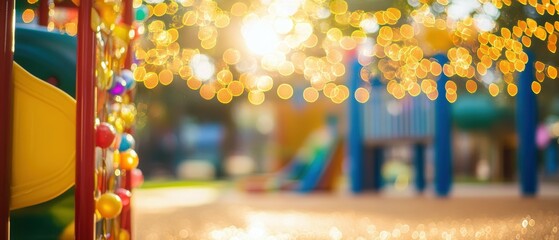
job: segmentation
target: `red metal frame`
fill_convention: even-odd
[[[0,5],[0,45],[1,49],[0,64],[0,239],[9,239],[10,190],[12,150],[12,135],[13,81],[12,75],[13,59],[13,44],[14,31],[13,26],[14,0],[5,0]]]
[[[123,5],[122,22],[127,25],[130,26],[132,25],[134,19],[133,6],[133,1],[131,0],[123,0]],[[126,68],[130,68],[130,67],[132,63],[132,52],[131,45],[130,43],[127,53],[124,66]]]
[[[46,26],[48,25],[49,15],[49,1],[47,0],[41,0],[39,1],[38,16],[38,24],[42,26]]]
[[[77,67],[77,81],[76,98],[77,102],[76,135],[76,176],[75,180],[76,184],[75,201],[75,235],[76,239],[94,239],[94,226],[95,222],[94,217],[95,206],[94,197],[94,178],[95,156],[95,136],[94,132],[95,116],[95,78],[94,74],[95,66],[95,41],[94,34],[91,28],[91,21],[92,1],[81,1],[79,8],[78,25]]]
[[[95,68],[95,41],[94,34],[91,28],[91,21],[92,1],[81,1],[79,8],[78,33],[76,98],[77,102],[76,117],[76,165],[75,222],[75,239],[95,239],[95,225],[94,213],[95,209],[94,194],[95,142],[95,78],[94,74]],[[0,189],[0,239],[9,239],[9,217],[11,166],[12,109],[13,105],[12,93],[13,89],[12,69],[13,65],[13,37],[14,31],[13,26],[14,0],[6,0],[0,6],[0,45],[2,49],[0,68],[0,114],[0,176],[1,180]],[[48,0],[41,0],[39,8],[39,25],[48,25]],[[124,6],[125,10],[123,14],[124,23],[131,25],[133,18],[132,0],[124,0]],[[123,214],[122,226],[131,233],[131,211],[129,210]],[[131,189],[131,172],[127,171],[124,185],[126,189]],[[130,68],[132,54],[129,50],[125,66]]]
[[[68,0],[64,1],[54,1],[56,7],[70,8],[74,8],[79,7],[75,5],[72,1]]]
[[[134,239],[132,228],[132,207],[129,205],[128,209],[123,209],[121,216],[121,227],[129,232],[130,236],[130,239]],[[133,0],[123,0],[123,8],[122,19],[124,24],[131,26],[133,21],[134,16],[133,9]],[[124,188],[132,192],[132,171],[128,170],[124,176]],[[125,68],[130,68],[132,61],[132,47],[129,43],[127,54],[124,65]]]

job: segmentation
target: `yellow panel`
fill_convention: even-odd
[[[61,194],[74,184],[76,145],[75,147],[76,105],[75,100],[64,92],[32,75],[14,62],[13,72],[14,82],[13,143],[12,177],[11,188],[11,210],[42,203],[49,200]]]

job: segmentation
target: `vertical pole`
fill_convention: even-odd
[[[415,173],[414,177],[415,179],[415,183],[416,191],[419,193],[423,193],[423,192],[425,188],[425,145],[421,143],[417,143],[413,146],[413,150],[414,154],[413,157]]]
[[[518,142],[517,157],[518,165],[518,169],[520,177],[520,188],[522,196],[534,196],[537,192],[538,187],[537,178],[537,155],[535,137],[537,118],[537,105],[536,96],[530,87],[534,78],[534,58],[533,53],[527,51],[529,59],[524,71],[519,73],[518,82],[518,92],[516,100],[516,123]]]
[[[558,161],[558,145],[556,139],[553,139],[549,144],[546,149],[545,152],[546,172],[546,173],[551,174],[553,174],[557,172],[558,168],[557,159]]]
[[[127,25],[130,26],[132,25],[134,19],[133,6],[133,0],[123,0],[123,5],[122,22]],[[126,58],[125,59],[125,68],[130,68],[132,61],[133,52],[131,48],[131,44],[129,44]],[[129,42],[132,43],[132,41]]]
[[[41,26],[46,26],[48,25],[49,15],[49,0],[39,0],[38,17],[38,24]]]
[[[75,206],[75,233],[76,239],[94,239],[94,213],[95,209],[94,198],[95,137],[94,131],[95,113],[95,78],[94,74],[95,68],[95,41],[94,34],[91,28],[91,21],[92,1],[81,1],[79,6],[78,27],[77,70],[77,90],[76,88],[77,111],[76,132],[77,136],[76,143],[76,179]]]
[[[127,230],[130,235],[130,239],[134,239],[132,228],[132,218],[131,220],[132,212],[132,208],[130,203],[129,207],[123,210],[121,214],[121,227],[126,230]],[[131,26],[134,17],[133,10],[133,0],[123,0],[123,11],[122,16],[123,22],[129,26]],[[124,177],[124,188],[128,190],[132,193],[132,170],[126,170]],[[132,46],[133,45],[129,44],[128,49],[126,55],[124,66],[126,68],[130,68],[132,63]]]
[[[12,130],[13,86],[12,69],[13,65],[14,33],[13,25],[14,21],[14,0],[8,0],[0,3],[0,45],[1,49],[0,64],[0,239],[9,239],[9,214],[10,198],[12,147]]]
[[[435,122],[434,145],[434,164],[435,190],[438,197],[445,197],[450,193],[452,182],[452,178],[451,131],[451,107],[446,98],[446,90],[445,85],[449,78],[442,73],[437,80],[438,97],[435,101]],[[437,54],[434,57],[442,67],[449,59],[443,54]]]
[[[356,53],[351,55],[348,79],[350,95],[348,100],[349,104],[348,108],[349,112],[348,125],[348,150],[349,168],[351,183],[351,191],[354,193],[358,193],[363,191],[364,172],[363,165],[363,117],[361,104],[355,99],[354,94],[359,87],[361,81],[360,74],[361,66],[358,61]]]
[[[373,177],[373,191],[377,192],[381,190],[384,184],[384,183],[382,175],[382,168],[384,161],[384,147],[382,146],[377,146],[372,149],[373,163],[373,167],[372,171]]]

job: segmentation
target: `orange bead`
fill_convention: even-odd
[[[136,152],[132,149],[129,150],[124,152],[123,151],[120,155],[120,168],[126,170],[130,170],[134,169],[138,166],[139,160]]]

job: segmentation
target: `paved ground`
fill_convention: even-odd
[[[522,198],[517,196],[516,186],[455,186],[454,195],[448,199],[438,199],[430,195],[418,196],[405,192],[388,191],[379,195],[369,194],[357,196],[342,193],[301,195],[288,193],[246,194],[230,190],[220,191],[214,188],[171,188],[139,190],[135,191],[134,220],[136,239],[324,239],[559,239],[559,186],[543,186],[540,196],[536,198]]]

